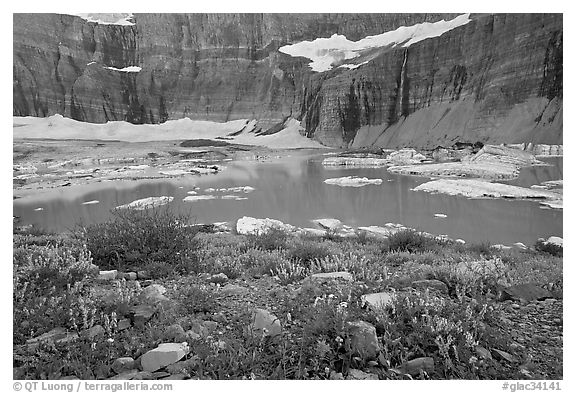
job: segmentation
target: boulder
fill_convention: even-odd
[[[501,289],[500,296],[500,300],[521,300],[530,302],[530,301],[550,298],[554,297],[552,293],[536,284],[520,284],[511,286]]]
[[[142,290],[141,294],[139,296],[139,301],[142,303],[152,305],[163,302],[166,302],[170,300],[163,294],[166,293],[166,289],[164,286],[157,284],[152,284]]]
[[[350,346],[354,355],[358,355],[364,359],[373,359],[378,356],[380,349],[379,341],[376,334],[376,330],[374,326],[364,321],[347,322],[347,331],[350,337]]]
[[[92,341],[93,340],[97,337],[102,336],[106,333],[105,332],[104,328],[100,325],[96,325],[82,332],[84,337],[85,337]]]
[[[209,282],[218,284],[222,284],[228,281],[228,279],[227,275],[223,273],[219,273],[219,274],[212,275],[209,280]]]
[[[492,355],[491,355],[490,351],[483,347],[478,345],[475,349],[475,352],[479,359],[483,359],[485,360],[492,359]]]
[[[414,377],[419,375],[421,371],[423,371],[429,374],[434,371],[434,359],[431,357],[421,357],[409,361],[404,363],[397,368],[397,370],[404,374],[408,374]]]
[[[135,368],[135,362],[133,358],[131,357],[120,357],[122,358],[117,358],[113,363],[111,367],[113,371],[117,374],[121,374],[123,372],[131,370]]]
[[[186,333],[180,324],[174,324],[169,326],[165,329],[163,337],[167,341],[182,342],[186,341],[188,337],[187,337]]]
[[[548,244],[552,244],[561,247],[563,247],[563,239],[559,237],[555,236],[551,236],[543,243]]]
[[[221,289],[221,293],[229,295],[234,295],[241,296],[245,295],[249,293],[249,291],[247,288],[237,285],[231,284],[227,284]]]
[[[138,327],[142,327],[147,321],[151,319],[156,312],[156,308],[150,305],[144,304],[139,305],[131,307],[131,313],[133,316],[134,325]]]
[[[282,328],[279,319],[275,315],[271,313],[266,310],[260,309],[256,309],[252,315],[252,322],[249,327],[251,333],[258,336],[262,335],[272,337],[279,336],[282,332]]]
[[[145,353],[141,358],[141,364],[144,371],[153,372],[172,364],[173,364],[180,360],[189,353],[190,349],[186,343],[164,343],[158,345],[158,347]]]
[[[350,369],[348,372],[348,376],[345,378],[348,380],[379,380],[378,375],[367,373],[363,371],[356,369]]]
[[[105,281],[109,281],[114,280],[116,279],[118,275],[118,271],[116,270],[112,270],[108,271],[99,271],[99,275],[98,275],[97,279]]]
[[[372,309],[385,308],[393,305],[393,301],[395,300],[395,294],[391,292],[380,292],[378,293],[366,294],[361,296],[362,304],[364,306],[372,308]]]

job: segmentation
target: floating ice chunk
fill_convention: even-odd
[[[369,179],[365,177],[359,178],[361,177],[347,176],[348,177],[334,178],[324,180],[324,183],[334,185],[345,187],[360,187],[371,184],[378,185],[382,183],[382,179]]]
[[[167,170],[159,171],[160,174],[168,176],[178,176],[192,174],[189,172],[184,170],[178,169],[175,169],[171,170]]]
[[[45,209],[41,207],[37,207],[39,208],[34,209],[34,211],[42,211]]]
[[[246,200],[249,198],[245,197],[241,197],[236,195],[224,195],[220,197],[221,199],[230,200]]]
[[[192,195],[196,195],[198,194],[197,191],[191,190],[193,191],[188,191],[187,194]]]
[[[129,66],[121,69],[120,69],[113,67],[104,67],[107,69],[115,71],[126,72],[139,72],[143,69],[141,67],[137,66]]]
[[[87,201],[82,203],[82,205],[88,205],[97,204],[100,202],[97,200],[90,200],[92,201]]]
[[[165,205],[173,201],[174,197],[168,196],[161,196],[159,197],[150,197],[136,200],[128,204],[122,205],[117,207],[116,209],[127,209],[142,210],[156,207],[160,206]]]
[[[439,213],[434,214],[435,217],[440,218],[447,218],[447,215],[445,214]]]
[[[203,200],[208,200],[215,199],[217,198],[213,195],[192,195],[184,198],[183,201],[188,202],[193,202]]]

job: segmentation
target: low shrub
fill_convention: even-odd
[[[434,250],[438,246],[438,242],[434,239],[427,236],[414,230],[407,229],[405,230],[399,231],[389,236],[388,241],[388,246],[390,251],[398,251],[417,252]]]
[[[535,249],[540,252],[546,253],[555,256],[562,257],[563,255],[563,247],[552,243],[548,243],[542,240],[538,240],[535,244]]]
[[[196,256],[198,245],[194,238],[198,232],[198,228],[190,226],[190,215],[176,214],[167,209],[163,210],[152,209],[140,211],[132,209],[113,210],[113,216],[108,222],[82,227],[74,233],[75,237],[86,244],[94,259],[94,263],[104,269],[122,269],[135,268],[149,262],[160,262],[172,265],[176,271],[183,270],[186,265],[189,269]]]
[[[270,228],[269,230],[263,233],[259,234],[248,235],[247,238],[248,243],[251,247],[258,248],[263,250],[267,250],[286,249],[287,247],[288,234],[284,231],[280,229],[274,228]]]
[[[315,241],[298,241],[290,245],[289,254],[290,258],[294,260],[299,260],[308,266],[313,260],[325,258],[331,255],[329,248],[322,242],[317,240]]]

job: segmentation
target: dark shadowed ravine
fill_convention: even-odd
[[[207,176],[192,176],[183,178],[126,182],[117,181],[65,188],[14,201],[14,215],[19,216],[23,224],[35,224],[46,229],[64,231],[74,227],[78,222],[91,223],[105,221],[110,215],[110,209],[137,199],[153,196],[174,196],[174,201],[168,205],[180,211],[190,211],[199,223],[234,221],[245,215],[259,218],[270,217],[301,227],[312,227],[310,220],[317,218],[338,218],[346,224],[354,226],[383,225],[391,222],[437,234],[443,234],[470,242],[488,242],[506,244],[521,242],[531,245],[540,237],[562,236],[563,221],[562,210],[543,209],[536,201],[472,199],[457,196],[437,195],[410,190],[428,179],[427,178],[394,175],[387,172],[385,168],[371,169],[329,169],[322,166],[322,155],[296,154],[273,162],[258,162],[238,161],[226,163],[227,168],[219,174]],[[525,186],[562,178],[562,158],[548,158],[548,162],[555,166],[524,168],[520,177],[510,183]],[[358,188],[324,184],[325,179],[351,175],[383,179],[382,185],[369,185]],[[248,185],[256,189],[251,193],[207,192],[207,188],[225,188]],[[188,202],[182,201],[195,186],[197,195],[215,195],[217,199]],[[239,200],[218,198],[224,195],[233,195],[248,199]],[[100,203],[85,205],[81,203],[94,200]],[[445,214],[447,218],[437,218],[434,214]]]

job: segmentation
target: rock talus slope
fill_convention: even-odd
[[[93,23],[72,15],[46,14],[14,14],[13,43],[13,115],[46,117],[58,113],[77,120],[99,123],[116,120],[153,124],[184,117],[221,122],[239,119],[257,119],[256,132],[275,133],[289,117],[301,121],[304,135],[331,146],[433,147],[461,141],[562,144],[562,74],[563,30],[561,14],[472,14],[469,22],[437,37],[426,39],[406,47],[401,45],[377,47],[362,52],[352,69],[336,66],[325,72],[313,72],[308,58],[292,56],[278,50],[283,46],[338,34],[355,41],[407,26],[456,18],[453,14],[134,14],[133,25],[106,25]]]

